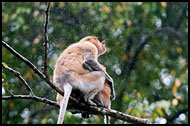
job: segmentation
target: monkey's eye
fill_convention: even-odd
[[[87,41],[90,41],[92,39],[87,39]]]

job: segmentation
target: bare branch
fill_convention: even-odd
[[[4,100],[19,99],[30,99],[41,102],[46,103],[50,105],[52,105],[58,107],[59,107],[58,103],[54,101],[48,100],[50,99],[43,98],[33,95],[14,95],[10,96],[2,96],[3,101]]]
[[[46,79],[46,77],[43,73],[39,71],[35,65],[34,65],[27,59],[20,54],[7,44],[6,42],[2,41],[2,45],[6,48],[13,54],[20,59],[25,63],[39,76],[44,79]]]
[[[48,41],[47,27],[48,27],[49,15],[50,2],[47,2],[47,7],[45,13],[46,13],[45,17],[44,30],[44,38],[45,40],[43,45],[45,46],[45,50],[44,55],[45,53],[44,59],[44,63],[43,72],[46,76],[47,78],[48,76],[46,69],[47,71],[47,65],[48,59],[47,61],[48,57],[47,58],[48,54],[48,46],[47,48],[48,44],[49,40]]]
[[[13,95],[13,94],[8,88],[7,90],[11,95],[12,97]]]
[[[14,70],[14,69],[11,68],[2,64],[2,67],[6,69],[11,72],[22,81],[26,88],[30,93],[32,96],[34,94],[32,90],[28,84],[23,78],[19,72]],[[12,95],[12,94],[11,93],[11,95]]]

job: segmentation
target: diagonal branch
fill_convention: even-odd
[[[177,31],[174,29],[169,27],[165,27],[163,28],[159,28],[149,33],[146,37],[142,39],[137,47],[133,57],[129,60],[132,60],[129,62],[128,69],[124,69],[126,70],[122,73],[125,74],[127,76],[129,76],[131,70],[133,70],[135,66],[137,58],[140,52],[143,48],[146,43],[153,37],[153,35],[157,34],[161,32],[167,32],[173,34],[173,36],[174,36],[180,39],[181,37],[182,39],[182,34],[178,31]]]
[[[20,59],[25,63],[39,76],[44,79],[46,79],[46,77],[43,73],[38,70],[36,66],[32,64],[29,60],[24,57],[16,51],[10,46],[6,43],[7,42],[2,41],[2,45],[7,49],[13,54]]]
[[[43,72],[46,76],[48,79],[48,75],[46,69],[47,71],[47,65],[48,59],[47,61],[48,57],[47,58],[48,54],[48,46],[47,48],[48,44],[48,40],[49,42],[48,38],[47,29],[49,18],[49,14],[50,2],[47,2],[47,7],[45,13],[46,13],[45,17],[44,30],[44,38],[45,40],[43,45],[45,46],[45,50],[44,55],[45,53],[44,60],[44,65],[43,69],[44,71]]]
[[[6,69],[11,72],[16,76],[22,81],[26,88],[30,93],[31,95],[35,95],[34,94],[32,90],[28,84],[24,79],[19,72],[14,70],[14,69],[11,68],[2,64],[2,67]],[[12,94],[11,93],[11,95],[12,95]]]
[[[84,106],[82,107],[87,109],[94,110],[92,111],[100,114],[105,115],[106,115],[117,118],[117,119],[121,119],[121,120],[134,123],[148,124],[152,123],[146,119],[139,118],[135,117],[119,112],[115,110],[110,110],[105,108],[101,108],[94,106],[87,106],[86,104],[82,103],[76,99],[70,96],[71,103],[72,102],[74,102],[76,106]],[[20,59],[30,67],[37,75],[45,81],[55,90],[59,93],[63,95],[64,93],[64,92],[54,85],[52,81],[48,78],[46,78],[44,74],[39,71],[31,62],[16,51],[6,43],[3,41],[2,40],[2,45],[6,48],[13,54]],[[2,98],[5,99],[6,99],[6,97]],[[33,98],[34,100],[37,98]],[[11,97],[10,95],[9,97]]]

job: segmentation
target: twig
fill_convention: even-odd
[[[80,102],[76,99],[70,96],[70,100],[76,103],[78,107],[80,104],[80,106],[84,106],[83,108],[89,109],[89,108],[94,111],[102,114],[103,115],[108,115],[112,117],[115,117],[122,120],[135,123],[147,124],[151,123],[149,121],[144,119],[138,118],[131,116],[128,115],[114,110],[109,110],[105,108],[100,108],[93,106],[88,106],[85,104]],[[63,95],[64,93],[64,92],[54,85],[52,81],[48,78],[46,78],[44,74],[39,71],[30,61],[25,58],[20,54],[17,52],[6,43],[3,41],[2,40],[2,45],[5,47],[17,57],[27,64],[30,68],[31,67],[36,74],[45,81],[54,89],[59,93]],[[25,97],[24,97],[25,99],[27,98]],[[6,98],[5,96],[4,99]],[[28,95],[27,97],[29,97]],[[135,121],[136,119],[136,123]]]
[[[46,103],[50,105],[52,105],[58,107],[59,107],[58,103],[54,101],[48,100],[50,99],[43,98],[33,95],[14,95],[10,96],[2,96],[3,101],[4,100],[19,99],[30,99],[41,102]]]
[[[28,84],[23,78],[19,72],[14,70],[14,69],[11,68],[7,66],[4,66],[2,63],[2,67],[6,69],[11,72],[16,76],[22,81],[26,88],[30,93],[32,96],[34,94],[32,90]],[[11,93],[11,95],[12,95],[12,94]]]
[[[20,54],[7,44],[6,42],[2,41],[2,45],[6,48],[13,54],[20,59],[25,63],[37,74],[38,74],[38,77],[39,75],[42,79],[46,79],[46,77],[43,73],[39,71],[35,65],[34,65],[27,59]]]
[[[48,57],[47,59],[48,51],[48,47],[47,49],[48,44],[48,40],[49,42],[48,37],[47,30],[49,18],[49,14],[50,2],[47,2],[47,7],[45,13],[46,13],[45,17],[44,30],[44,38],[45,40],[43,45],[45,46],[45,50],[44,55],[45,53],[44,59],[44,63],[43,72],[46,76],[48,79],[48,75],[46,69],[47,71],[47,64],[48,60],[47,62]]]
[[[11,95],[12,97],[13,95],[13,94],[8,88],[7,90]]]

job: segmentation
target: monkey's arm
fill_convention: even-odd
[[[89,70],[90,71],[103,71],[104,72],[106,76],[106,81],[107,79],[109,86],[110,84],[111,90],[111,95],[110,99],[112,100],[116,99],[115,98],[114,83],[113,80],[106,71],[104,71],[101,67],[96,61],[92,60],[87,60],[87,62],[86,60],[84,64],[83,62],[83,66],[84,68]]]

